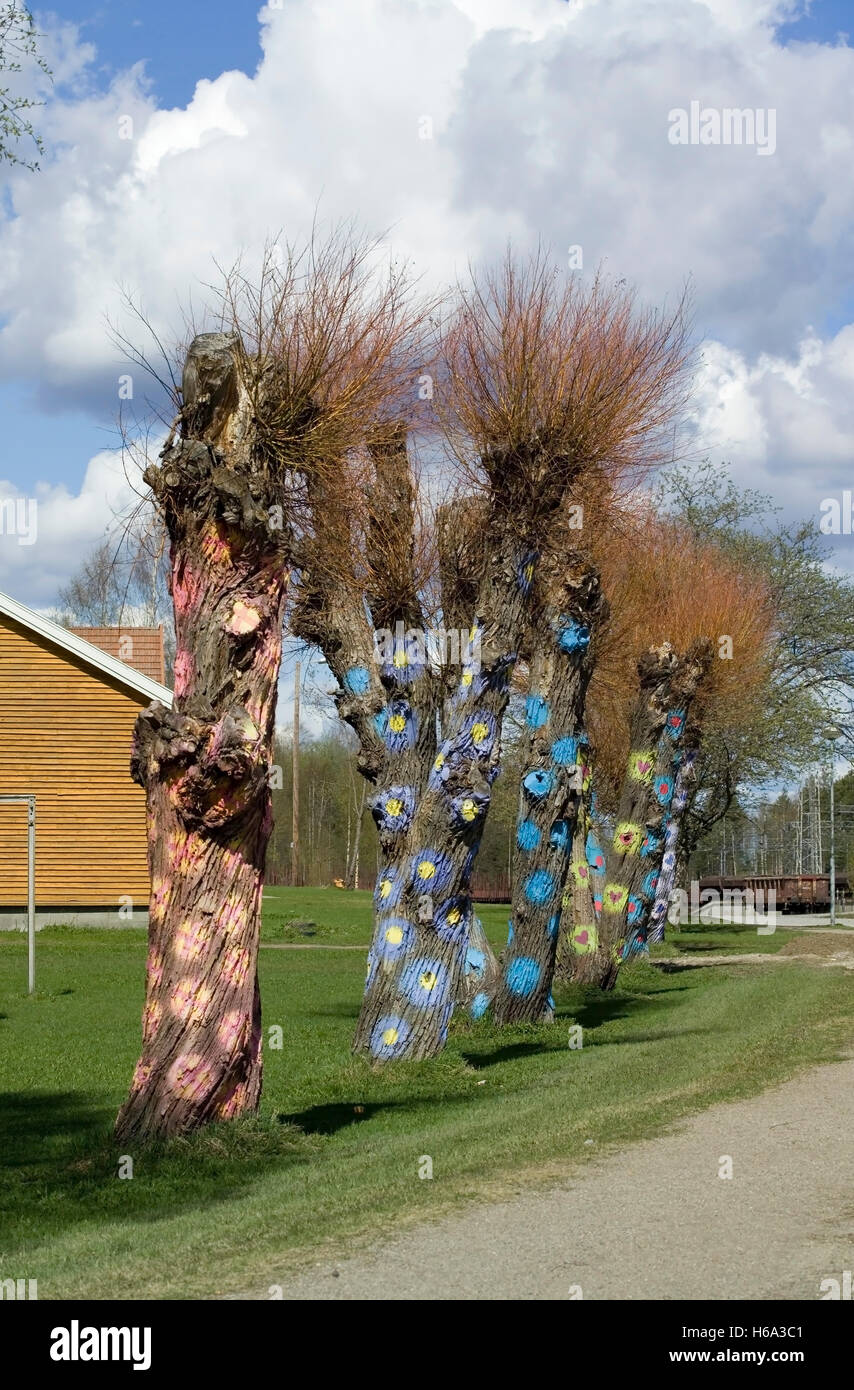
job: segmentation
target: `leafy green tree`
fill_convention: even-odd
[[[697,468],[671,467],[659,477],[655,500],[662,511],[674,515],[697,539],[711,541],[735,564],[761,578],[769,591],[776,618],[771,660],[761,700],[753,702],[750,718],[729,724],[723,722],[706,731],[693,795],[686,816],[685,838],[681,851],[683,874],[689,859],[715,825],[737,807],[739,788],[759,789],[780,777],[792,781],[826,756],[825,728],[830,711],[849,745],[854,735],[854,581],[828,566],[828,551],[815,521],[783,522],[774,499],[753,489],[738,487],[729,474],[707,461]]]
[[[38,161],[19,157],[17,150],[21,141],[30,142],[38,155],[44,154],[44,146],[27,113],[43,103],[19,91],[15,76],[22,73],[25,67],[35,65],[45,76],[50,77],[51,73],[38,48],[38,40],[42,37],[36,28],[33,16],[27,8],[17,4],[15,0],[10,0],[0,10],[0,162],[19,164],[32,170],[39,169]],[[14,81],[7,83],[6,74],[12,75]]]

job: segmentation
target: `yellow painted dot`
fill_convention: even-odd
[[[392,883],[390,879],[386,878],[381,881],[380,890],[380,897],[383,899],[387,898],[391,893],[392,889]]]
[[[392,1046],[398,1041],[398,1030],[392,1026],[383,1031],[382,1036],[383,1043],[387,1046]]]
[[[399,927],[396,926],[388,928],[385,934],[386,941],[392,945],[399,945],[403,939],[403,930]]]
[[[450,910],[448,914],[448,921],[452,924],[458,923],[461,917],[461,913],[460,910],[455,908]]]
[[[403,809],[403,802],[398,798],[390,798],[385,805],[386,812],[392,817],[396,817],[400,815]]]
[[[434,762],[434,770],[439,771],[444,765],[445,759],[443,754],[439,753],[436,758]]]
[[[418,864],[418,873],[421,878],[426,880],[434,876],[435,872],[435,865],[432,861],[424,860]]]
[[[463,818],[468,821],[474,820],[476,816],[476,807],[474,801],[470,799],[465,799],[462,804],[461,810]]]
[[[473,679],[473,672],[464,672],[462,678],[462,687],[470,687],[472,683]]]
[[[399,669],[409,665],[409,660],[408,655],[405,649],[399,648],[395,653],[393,659],[393,665]]]
[[[390,730],[395,733],[399,733],[403,732],[406,726],[406,721],[404,716],[398,713],[391,716],[388,721]]]
[[[489,731],[488,725],[479,721],[472,728],[472,738],[475,744],[482,742],[487,738]]]
[[[419,984],[426,990],[430,991],[435,987],[437,980],[436,972],[428,971],[422,973],[419,977]]]
[[[528,563],[524,568],[525,581],[529,582],[532,580],[534,572],[534,567],[532,563]]]

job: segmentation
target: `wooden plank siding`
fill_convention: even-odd
[[[122,895],[131,895],[135,908],[146,909],[149,895],[144,792],[131,781],[129,767],[131,735],[137,712],[148,703],[147,696],[124,687],[121,682],[89,665],[0,613],[0,794],[36,794],[36,907],[117,906]],[[0,805],[0,907],[21,907],[27,898],[26,805]]]

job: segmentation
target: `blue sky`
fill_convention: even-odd
[[[34,7],[39,16],[52,14],[79,26],[81,38],[95,45],[98,51],[98,77],[105,86],[119,71],[143,60],[160,107],[186,106],[199,79],[215,76],[229,67],[253,74],[261,58],[258,19],[260,5],[246,0],[101,0],[95,4],[84,0],[57,0],[48,7]]]
[[[242,0],[112,0],[57,0],[50,7],[34,7],[40,23],[51,27],[54,17],[78,25],[81,41],[93,44],[98,54],[89,78],[103,90],[123,70],[142,62],[150,88],[161,110],[189,104],[197,82],[236,68],[252,76],[261,58],[258,17],[260,5]],[[102,449],[115,446],[117,438],[115,418],[88,408],[67,409],[34,381],[0,379],[0,410],[5,421],[0,457],[0,474],[23,489],[35,475],[49,482],[80,482],[88,457]],[[779,36],[782,43],[808,42],[835,43],[840,33],[854,28],[854,0],[815,0],[803,17],[780,26]],[[854,293],[844,294],[838,305],[822,317],[822,330],[833,332],[854,317]]]
[[[259,5],[246,0],[134,0],[103,0],[95,5],[83,0],[57,0],[48,7],[33,7],[39,15],[55,15],[80,27],[81,37],[98,47],[98,76],[105,85],[120,70],[143,60],[160,106],[169,107],[187,104],[197,81],[235,67],[251,75],[261,59],[258,22]],[[835,42],[840,33],[854,34],[854,12],[851,0],[814,0],[801,17],[780,26],[781,42]]]
[[[603,262],[651,303],[669,302],[691,278],[700,356],[689,443],[694,454],[731,460],[738,479],[772,493],[791,516],[817,514],[821,499],[851,486],[854,454],[854,121],[854,51],[837,37],[854,26],[853,0],[817,0],[792,23],[786,0],[605,0],[365,0],[288,0],[268,11],[243,0],[59,0],[39,12],[59,81],[37,120],[49,147],[39,175],[0,168],[0,495],[36,495],[45,529],[44,549],[0,546],[0,586],[25,602],[46,603],[121,506],[115,462],[118,373],[127,370],[107,332],[121,311],[120,287],[134,291],[166,337],[219,264],[284,229],[299,240],[315,211],[380,231],[429,278],[443,282],[506,246],[584,244],[586,269]],[[776,158],[758,159],[755,151],[675,149],[667,143],[667,110],[694,100],[778,110]],[[436,121],[435,139],[424,143],[415,132],[425,111]],[[133,113],[133,139],[117,139],[116,122]]]
[[[51,6],[33,6],[39,17],[53,15],[80,26],[81,37],[97,46],[100,78],[106,84],[119,70],[143,60],[161,107],[184,105],[189,101],[196,81],[234,67],[252,75],[261,57],[257,16],[261,5],[245,0],[143,0],[101,0],[96,5],[83,0],[56,0]],[[854,14],[850,0],[815,0],[801,17],[780,27],[781,41],[833,43],[839,33],[854,33]]]
[[[840,34],[851,36],[854,32],[854,15],[850,0],[813,0],[809,10],[796,20],[782,26],[781,33],[784,42],[813,42],[834,43]]]
[[[47,27],[54,17],[79,25],[81,41],[93,44],[98,52],[91,79],[105,90],[118,72],[143,61],[152,91],[161,109],[187,105],[198,81],[236,67],[251,76],[261,58],[258,17],[260,5],[240,0],[143,0],[102,0],[94,5],[82,0],[58,0],[48,7],[33,7],[40,25]],[[116,420],[84,410],[58,410],[36,382],[0,380],[0,412],[4,421],[4,435],[0,451],[0,474],[23,488],[34,476],[53,482],[79,483],[88,460],[97,451],[117,445]]]

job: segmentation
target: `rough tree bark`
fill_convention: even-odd
[[[174,708],[155,702],[137,717],[131,771],[146,793],[152,886],[142,1054],[115,1128],[121,1142],[178,1133],[257,1108],[261,1087],[261,1022],[257,960],[264,864],[271,823],[269,779],[289,547],[288,532],[277,520],[275,501],[254,468],[253,414],[240,372],[241,343],[237,335],[202,334],[191,343],[184,370],[180,438],[166,442],[161,464],[144,473],[169,533],[176,643]]]
[[[317,549],[302,571],[292,623],[295,632],[320,646],[340,686],[337,708],[359,736],[359,768],[376,789],[369,804],[378,830],[382,861],[375,892],[375,927],[354,1049],[380,1061],[431,1056],[441,1050],[462,984],[473,919],[469,883],[498,767],[501,721],[509,699],[510,677],[526,632],[538,555],[502,490],[522,466],[514,457],[491,456],[484,464],[494,484],[489,499],[457,503],[457,536],[453,545],[448,511],[439,526],[444,625],[456,619],[471,636],[470,660],[438,670],[427,657],[427,626],[414,576],[415,493],[407,460],[405,430],[387,428],[371,445],[376,480],[369,491],[369,523],[366,529],[367,577],[360,579],[354,567],[325,567],[322,555],[336,536],[350,535],[351,519],[318,491],[311,500]],[[566,468],[549,490],[544,482],[541,493],[556,510],[573,471]],[[476,539],[461,524],[462,510],[480,507]],[[374,638],[380,629],[393,643],[377,663]],[[534,456],[535,465],[545,471],[547,462]]]
[[[671,811],[665,827],[664,847],[656,890],[655,900],[650,911],[647,933],[647,943],[652,944],[665,940],[666,924],[674,887],[681,886],[678,877],[681,859],[680,850],[683,839],[685,812],[695,772],[699,747],[699,730],[695,724],[690,724],[686,730],[683,748],[683,755],[678,769]]]
[[[501,967],[488,939],[480,919],[472,915],[455,1003],[469,1012],[474,1019],[480,1019],[486,1012],[500,976]]]
[[[597,572],[579,555],[561,557],[567,571],[559,585],[549,586],[558,599],[540,604],[535,621],[522,757],[523,769],[512,879],[513,885],[510,940],[502,958],[502,973],[491,1005],[496,1023],[545,1020],[553,1015],[552,987],[564,889],[570,870],[578,811],[584,785],[586,740],[583,729],[586,694],[593,666],[596,631],[607,614]]]
[[[688,711],[685,707],[669,711],[658,745],[653,785],[657,799],[665,813],[658,834],[649,842],[648,867],[641,888],[641,901],[628,930],[622,956],[624,962],[633,957],[649,955],[649,927],[659,894],[664,891],[663,912],[665,917],[671,887],[679,825],[674,813],[680,775],[686,756],[685,743]],[[663,914],[660,906],[656,920]],[[687,799],[683,794],[682,810]]]
[[[615,985],[629,932],[653,902],[663,848],[664,824],[673,794],[672,750],[658,747],[669,716],[678,714],[683,722],[711,654],[707,643],[699,643],[682,658],[667,643],[651,650],[637,664],[640,690],[631,721],[629,761],[621,792],[612,844],[606,848],[606,876],[597,950],[578,959],[578,978],[607,990]]]
[[[569,983],[576,974],[577,958],[595,952],[598,944],[598,926],[604,877],[605,857],[599,842],[594,819],[594,796],[591,784],[583,794],[574,836],[568,886],[563,898],[563,909],[556,961],[555,976],[561,980]],[[592,783],[592,771],[588,781]]]
[[[515,536],[502,516],[494,517],[491,533],[495,542],[478,595],[473,627],[481,639],[478,669],[464,667],[453,695],[443,703],[441,741],[429,765],[402,758],[372,802],[384,863],[378,882],[378,916],[355,1048],[379,1060],[404,1057],[412,1059],[434,1055],[443,1046],[460,985],[472,916],[469,882],[499,765],[500,726],[509,698],[509,681],[528,622],[529,597],[537,556]],[[433,728],[438,709],[427,715]]]

